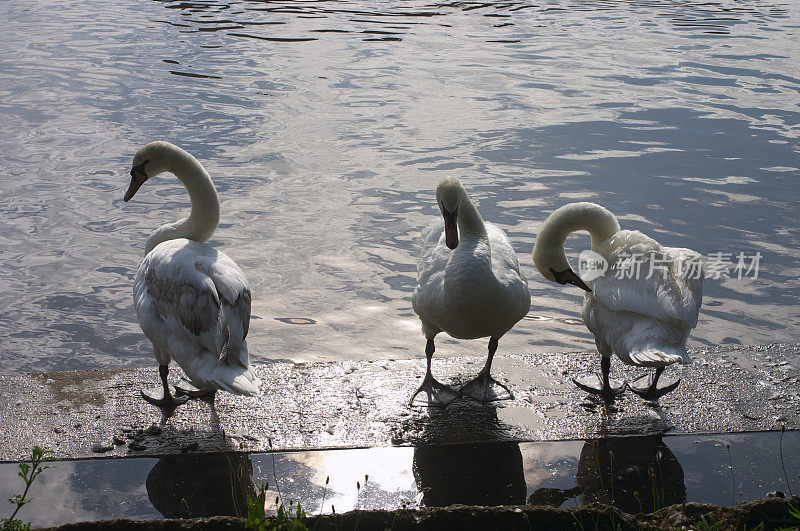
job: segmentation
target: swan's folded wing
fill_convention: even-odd
[[[219,353],[221,361],[228,364],[237,363],[246,368],[249,363],[243,343],[248,333],[251,310],[251,294],[246,276],[231,258],[220,252],[212,259],[205,258],[196,260],[195,267],[199,272],[207,275],[213,283],[220,301],[219,322],[219,333],[222,339],[222,349]]]
[[[184,275],[175,275],[158,264],[147,264],[143,277],[144,292],[163,321],[171,330],[199,337],[213,329],[217,324],[220,306],[220,302],[217,291],[211,279],[198,274]]]
[[[504,231],[491,223],[487,222],[486,227],[492,251],[493,268],[497,271],[502,271],[510,273],[521,279],[527,286],[527,281],[520,267],[518,258],[510,241]]]
[[[172,333],[191,338],[209,351],[219,355],[227,345],[236,348],[224,350],[238,353],[249,327],[251,297],[246,277],[231,259],[219,252],[190,252],[186,249],[179,249],[157,248],[142,261],[134,287],[137,310],[147,302],[153,307],[163,323]]]
[[[444,224],[442,219],[437,219],[430,223],[423,229],[419,240],[420,248],[420,253],[417,265],[419,280],[419,284],[424,284],[428,276],[434,272],[442,270],[449,259],[451,252],[445,245],[444,236]]]
[[[619,242],[610,253],[603,253],[609,261],[609,268],[603,276],[591,282],[592,295],[600,303],[612,310],[636,313],[656,319],[679,321],[684,326],[691,328],[695,326],[702,298],[702,263],[699,255],[691,250],[661,247],[654,241],[637,232],[642,238],[629,237],[627,241]]]
[[[702,301],[702,284],[705,273],[702,255],[690,249],[682,248],[662,248],[665,254],[672,259],[675,269],[681,295],[682,320],[691,328],[696,326]]]

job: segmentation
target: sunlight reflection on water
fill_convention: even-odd
[[[800,80],[796,76],[798,14],[785,5],[759,1],[740,3],[567,1],[541,3],[307,2],[78,2],[66,6],[47,0],[9,4],[2,52],[0,190],[0,327],[6,339],[0,346],[0,371],[152,365],[151,349],[136,323],[130,286],[149,231],[181,216],[188,199],[178,181],[164,176],[149,183],[129,205],[121,202],[132,152],[150,139],[167,138],[194,153],[212,174],[221,195],[223,221],[213,241],[240,264],[252,283],[254,321],[248,341],[255,360],[421,357],[424,343],[410,305],[420,228],[436,215],[432,188],[445,174],[461,176],[485,218],[504,227],[515,246],[533,292],[532,313],[553,319],[523,321],[501,341],[499,353],[595,348],[585,327],[569,324],[580,315],[581,294],[545,282],[534,269],[529,256],[541,220],[561,204],[586,198],[616,211],[624,228],[642,230],[666,244],[693,248],[702,253],[759,251],[764,255],[759,280],[706,281],[704,306],[690,345],[798,341],[800,280],[797,195]],[[443,340],[436,355],[484,353],[484,343]],[[574,236],[568,243],[575,257],[589,239]],[[298,327],[282,318],[310,318],[315,324]]]

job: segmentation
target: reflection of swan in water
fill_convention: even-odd
[[[246,496],[256,496],[253,480],[253,467],[248,455],[239,453],[213,454],[179,455],[161,458],[149,473],[146,483],[149,498],[154,507],[166,518],[185,518],[223,515],[230,516],[247,516]]]
[[[602,378],[573,379],[581,389],[610,399],[624,391],[625,385],[613,385],[609,379],[610,357],[613,351],[624,363],[638,366],[653,367],[657,370],[645,385],[631,385],[632,390],[647,399],[656,399],[677,387],[679,381],[658,388],[658,380],[665,366],[675,363],[691,363],[685,345],[689,333],[696,326],[702,298],[702,267],[700,254],[688,249],[666,247],[638,231],[621,230],[614,214],[595,203],[581,202],[564,205],[553,212],[544,222],[535,243],[533,260],[539,272],[548,280],[562,284],[571,283],[586,290],[582,318],[593,335],[602,359],[601,364]],[[571,269],[564,251],[564,242],[571,232],[586,230],[591,234],[591,248],[608,267],[602,275],[586,284]]]
[[[576,477],[577,487],[565,490],[545,488],[536,490],[529,499],[529,503],[536,504],[560,505],[569,498],[581,494],[583,504],[598,502],[614,506],[627,513],[651,512],[656,509],[686,501],[686,491],[683,469],[675,456],[658,435],[638,437],[624,437],[588,440],[584,445],[580,455]]]
[[[581,490],[583,503],[600,502],[613,505],[628,513],[650,512],[656,509],[686,501],[686,489],[683,470],[676,457],[659,436],[642,437],[625,437],[591,440],[586,442],[581,452],[576,480]],[[635,495],[638,491],[639,499]]]
[[[422,505],[429,507],[436,507],[460,504],[489,506],[502,505],[517,505],[525,503],[526,488],[521,451],[517,442],[492,442],[490,443],[446,445],[440,446],[419,446],[414,449],[413,470],[418,489],[422,494]]]

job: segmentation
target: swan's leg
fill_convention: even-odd
[[[510,389],[493,378],[490,373],[492,361],[498,345],[498,338],[491,337],[489,341],[487,362],[484,367],[478,375],[472,380],[463,385],[460,389],[461,393],[474,398],[484,403],[499,400],[514,399]]]
[[[610,347],[596,338],[596,343],[602,356],[601,363],[601,376],[594,375],[578,378],[572,378],[575,385],[586,392],[593,394],[600,395],[605,401],[612,401],[617,396],[623,393],[627,384],[616,380],[610,379],[611,353]]]
[[[188,397],[179,397],[173,396],[170,392],[167,378],[169,371],[169,366],[164,364],[159,366],[159,372],[163,388],[163,394],[162,398],[157,398],[146,394],[144,390],[141,390],[140,392],[144,400],[163,409],[174,409],[188,400]]]
[[[410,406],[436,406],[443,407],[445,406],[461,395],[449,387],[441,383],[434,378],[431,371],[431,363],[433,354],[435,350],[434,341],[432,338],[427,340],[426,348],[427,366],[426,374],[422,383],[412,396],[409,402]],[[421,393],[426,393],[427,400],[417,397]]]
[[[216,394],[217,389],[202,389],[197,387],[185,378],[182,378],[175,386],[175,396],[186,396],[190,398],[197,398],[213,400]]]
[[[658,367],[653,375],[649,379],[649,385],[641,386],[636,386],[631,383],[631,390],[646,400],[655,400],[677,388],[681,380],[679,379],[665,386],[660,388],[657,385],[659,378],[664,371],[664,367]]]

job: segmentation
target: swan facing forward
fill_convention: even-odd
[[[443,178],[436,188],[436,199],[444,219],[430,224],[421,236],[422,253],[418,263],[418,284],[412,296],[412,304],[422,323],[422,330],[426,338],[427,371],[423,383],[411,398],[411,404],[426,405],[413,400],[423,391],[428,395],[427,405],[446,405],[460,394],[434,379],[431,372],[431,359],[435,350],[434,339],[438,333],[445,332],[454,338],[465,339],[489,337],[488,356],[485,366],[475,379],[462,386],[460,392],[484,402],[512,397],[510,391],[491,377],[490,370],[499,339],[527,314],[530,307],[530,292],[514,251],[502,230],[490,223],[486,224],[458,178]]]
[[[168,142],[151,142],[137,152],[133,160],[130,185],[123,199],[127,203],[148,179],[164,172],[173,173],[186,186],[191,202],[191,212],[188,217],[160,227],[147,240],[145,256],[138,269],[133,288],[135,305],[140,326],[153,345],[163,387],[163,397],[155,398],[142,391],[143,399],[162,408],[173,408],[187,400],[186,396],[172,396],[167,380],[170,360],[176,361],[193,385],[202,391],[191,395],[209,394],[221,389],[234,393],[251,396],[257,393],[260,382],[251,367],[245,338],[249,328],[251,297],[247,278],[235,262],[226,255],[203,243],[211,237],[219,222],[219,202],[216,190],[207,172],[193,156]]]
[[[594,334],[597,347],[602,357],[602,385],[592,385],[593,378],[572,379],[581,389],[610,399],[624,391],[625,383],[616,386],[609,380],[610,358],[613,351],[626,364],[657,368],[644,386],[631,385],[632,390],[646,399],[656,399],[676,388],[681,380],[658,388],[658,380],[666,366],[676,362],[685,364],[692,363],[684,346],[689,333],[696,326],[702,299],[702,264],[700,254],[688,249],[665,247],[639,231],[621,230],[615,216],[608,210],[594,203],[582,202],[561,206],[546,219],[537,238],[533,252],[533,260],[539,272],[549,280],[562,284],[571,283],[586,290],[582,315],[587,328]],[[607,261],[607,268],[603,275],[586,284],[570,268],[563,245],[569,233],[585,229],[591,234],[591,249]]]

